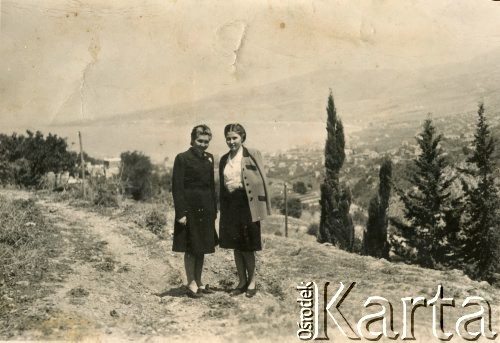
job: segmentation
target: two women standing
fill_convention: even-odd
[[[260,221],[270,214],[270,202],[266,177],[260,152],[243,146],[246,136],[245,129],[239,124],[228,124],[223,131],[230,151],[221,158],[219,167],[220,181],[220,244],[222,248],[234,249],[234,256],[239,278],[238,286],[231,291],[231,295],[238,295],[246,292],[246,297],[252,297],[256,294],[255,273],[255,252],[262,249],[261,240]],[[210,129],[203,124],[193,128],[191,139],[191,149],[177,156],[174,163],[173,180],[173,194],[176,214],[175,219],[173,251],[185,252],[185,266],[188,283],[187,290],[189,296],[196,297],[203,293],[211,292],[207,285],[202,285],[201,274],[205,253],[213,253],[218,242],[218,238],[215,229],[216,207],[214,183],[213,156],[205,152],[211,138]]]

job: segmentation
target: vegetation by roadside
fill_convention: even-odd
[[[36,299],[40,299],[52,291],[47,285],[48,282],[61,280],[70,270],[63,264],[53,262],[53,258],[59,256],[65,247],[61,236],[57,234],[55,227],[45,219],[39,207],[32,198],[22,199],[8,199],[0,196],[0,338],[8,338],[32,327],[49,316],[54,309],[50,306],[33,308],[33,303]]]

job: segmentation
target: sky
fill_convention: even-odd
[[[223,95],[229,94],[233,102],[239,94],[297,77],[327,70],[359,71],[388,70],[417,73],[428,68],[466,62],[500,47],[500,2],[481,0],[400,1],[396,0],[276,1],[169,1],[163,0],[123,1],[66,1],[0,0],[0,131],[7,132],[29,127],[64,132],[74,129],[80,123],[94,122],[91,135],[110,126],[116,131],[121,118],[140,120],[143,113],[157,109],[171,108],[217,98],[219,111],[224,111]],[[201,113],[195,118],[189,116],[182,118],[182,135],[200,119],[211,120]],[[185,137],[176,137],[175,129],[169,128],[168,137],[177,150],[186,141]],[[244,119],[233,113],[221,118],[252,122],[254,114],[246,112]],[[270,114],[269,120],[286,122],[286,116]],[[154,130],[156,123],[141,123],[141,128]],[[305,121],[320,123],[322,118],[314,117]],[[134,142],[141,142],[140,137],[134,137]],[[262,113],[256,115],[261,122]]]

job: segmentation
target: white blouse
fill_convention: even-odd
[[[240,148],[234,157],[232,159],[229,154],[224,170],[224,185],[229,192],[235,191],[234,190],[243,188],[242,176],[241,171],[241,166],[243,155],[243,150],[241,146]]]

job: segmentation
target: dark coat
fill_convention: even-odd
[[[213,253],[217,244],[217,234],[215,228],[215,221],[217,214],[217,208],[215,191],[214,172],[214,160],[212,155],[206,152],[201,153],[193,148],[177,155],[174,162],[172,181],[172,191],[175,209],[175,218],[173,244],[173,251],[182,252],[189,252],[194,254]],[[180,224],[177,220],[185,216],[187,217],[187,225]]]

